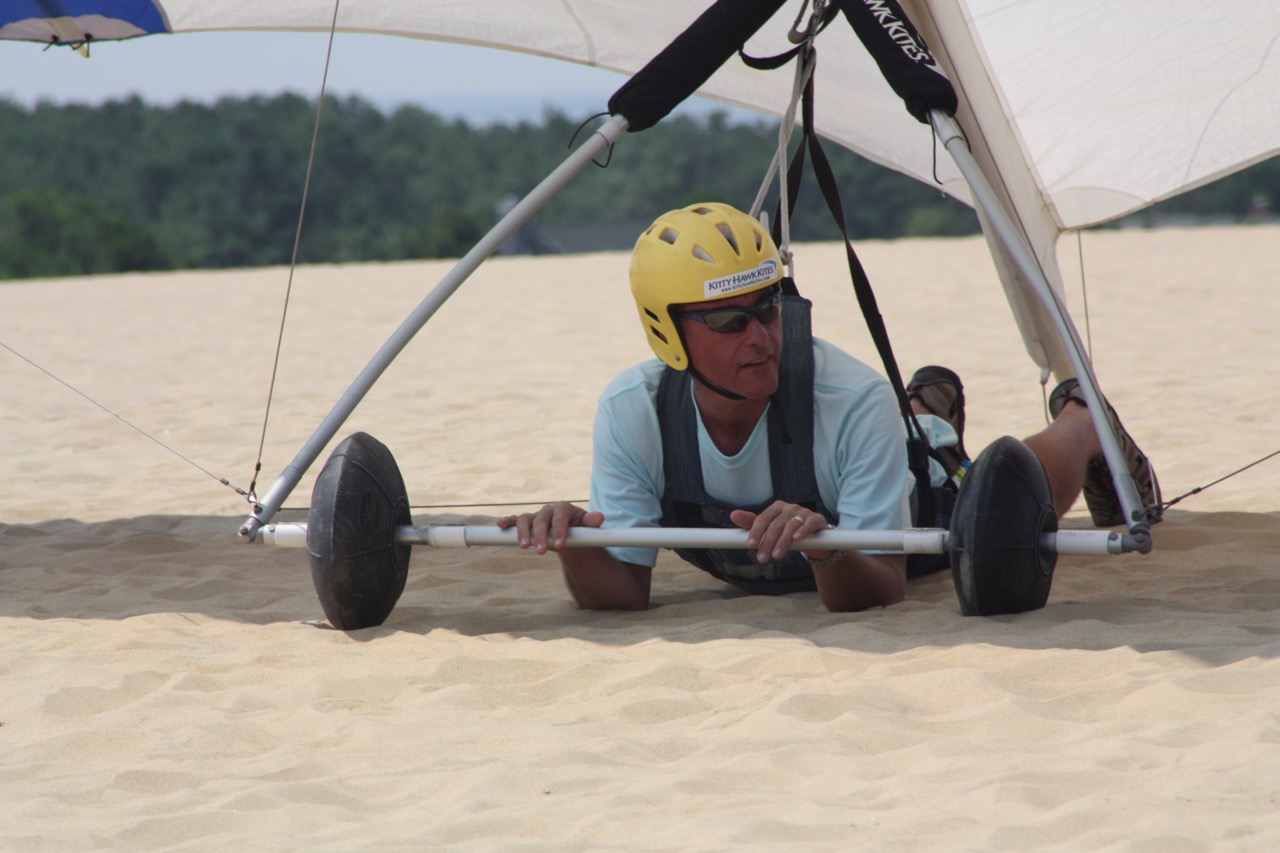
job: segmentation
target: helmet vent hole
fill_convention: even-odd
[[[650,329],[651,333],[665,344],[669,343],[668,338],[655,326],[650,325]]]
[[[693,255],[700,260],[710,263],[715,263],[714,258],[704,249],[700,246],[694,246],[692,252]]]
[[[655,322],[660,322],[660,319],[654,312],[647,308],[644,308],[644,313]]]
[[[665,228],[658,236],[659,239],[669,244],[676,244],[679,234],[672,228]]]
[[[741,255],[742,253],[739,247],[736,236],[727,224],[718,224],[716,227],[717,229],[733,249],[736,254]]]

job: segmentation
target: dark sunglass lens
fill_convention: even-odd
[[[782,295],[775,293],[752,308],[731,308],[715,311],[699,311],[689,312],[683,316],[702,322],[713,332],[724,334],[736,334],[746,329],[753,315],[763,325],[768,325],[780,316],[782,307]]]
[[[755,316],[762,325],[767,325],[771,323],[780,316],[781,310],[781,303],[772,301],[761,306],[755,310]]]
[[[714,333],[733,334],[743,331],[749,323],[750,314],[747,310],[732,309],[703,315],[707,325]]]

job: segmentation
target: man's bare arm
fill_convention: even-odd
[[[652,568],[618,561],[604,548],[567,548],[566,543],[571,527],[601,527],[605,516],[598,512],[589,512],[567,501],[546,505],[536,512],[501,518],[497,523],[502,529],[516,527],[520,548],[532,548],[541,555],[551,550],[558,553],[569,592],[581,608],[597,610],[630,610],[645,609],[649,604]]]

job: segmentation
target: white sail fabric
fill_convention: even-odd
[[[1053,250],[1060,231],[1109,221],[1267,158],[1280,151],[1280,4],[1273,0],[1207,3],[1202,0],[1018,0],[903,0],[902,5],[959,91],[961,124],[981,165],[1026,233],[1051,283],[1061,290]],[[418,37],[521,51],[632,74],[641,68],[709,6],[712,0],[496,0],[486,1],[340,0],[336,22],[338,30]],[[816,121],[820,134],[881,164],[931,184],[937,176],[944,191],[969,203],[969,192],[954,165],[936,148],[930,130],[908,115],[842,17],[818,38]],[[155,4],[172,33],[219,30],[329,30],[335,19],[333,0],[169,0]],[[779,117],[787,107],[791,74],[754,71],[734,60],[717,72],[699,92],[708,97]],[[1029,352],[1037,363],[1061,373],[1066,363],[1038,309],[1024,296],[1025,287],[997,247],[993,252]],[[806,1],[792,0],[748,44],[748,52],[762,56],[788,49],[786,35]],[[41,39],[39,22],[7,23],[0,36]],[[76,22],[65,17],[45,25],[64,41],[72,40]]]

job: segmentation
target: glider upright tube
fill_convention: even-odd
[[[1142,515],[1143,505],[1120,446],[1107,417],[1107,410],[1082,342],[1063,305],[1050,285],[1031,251],[1000,202],[969,150],[958,125],[952,117],[934,109],[929,115],[936,134],[953,158],[973,193],[975,202],[988,217],[997,235],[1046,308],[1061,338],[1076,373],[1109,468],[1115,474],[1114,482],[1127,525],[1136,537],[1147,537],[1149,528]]]
[[[615,115],[599,128],[555,170],[529,193],[478,242],[438,284],[396,330],[363,370],[266,494],[239,529],[241,540],[252,541],[260,529],[272,518],[312,464],[376,381],[412,338],[479,265],[495,251],[598,154],[608,148],[627,130],[628,122],[623,115]]]

